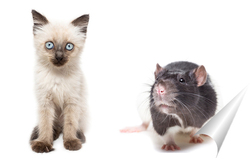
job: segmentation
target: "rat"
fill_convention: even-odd
[[[154,129],[163,141],[164,145],[162,147],[163,150],[180,150],[180,147],[175,144],[174,137],[179,131],[190,133],[190,143],[202,143],[203,139],[198,135],[194,135],[215,113],[217,106],[217,95],[210,78],[203,65],[199,66],[195,63],[184,61],[177,61],[169,64],[162,68],[159,64],[156,65],[156,69],[154,73],[155,77],[155,81],[150,90],[150,113]],[[123,132],[138,132],[146,130],[149,124],[149,121],[144,121],[141,126],[126,128],[120,131]]]

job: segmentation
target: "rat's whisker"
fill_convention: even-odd
[[[187,121],[185,116],[182,111],[181,109],[181,112],[185,120],[187,126]],[[184,105],[178,101],[180,100],[177,100],[175,97],[174,100],[175,100],[181,104],[182,107]],[[176,104],[176,103],[175,102],[175,104]],[[185,125],[184,126],[185,128]]]
[[[151,88],[152,86],[152,84],[144,83],[144,85]]]
[[[184,103],[179,100],[175,98],[178,102],[184,106],[189,112],[194,122],[195,125],[195,120],[193,116],[191,111],[190,110]]]
[[[185,92],[178,92],[178,94],[186,94],[192,96],[194,96],[202,98],[202,100],[207,100],[212,103],[215,104],[216,104],[216,102],[210,99],[205,97],[198,94]]]
[[[161,123],[163,123],[169,115],[167,113],[166,116]]]
[[[205,115],[206,111],[197,106],[193,106],[196,108],[197,108],[200,113],[207,119],[208,119],[208,115]],[[202,113],[202,111],[203,111],[203,112]]]

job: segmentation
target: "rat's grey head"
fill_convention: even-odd
[[[53,23],[49,22],[47,18],[41,14],[34,10],[32,10],[32,14],[34,23],[33,27],[34,41],[36,49],[39,59],[46,63],[51,63],[57,67],[62,67],[73,60],[77,60],[73,63],[77,63],[78,59],[77,58],[80,54],[84,45],[86,37],[87,27],[89,19],[89,15],[84,15],[74,20],[69,24]]]
[[[199,87],[205,84],[207,79],[207,74],[204,66],[196,66],[190,70],[184,70],[181,68],[170,68],[167,66],[163,68],[157,63],[155,73],[155,82],[151,90],[151,107],[153,106],[163,113],[168,114],[178,114],[178,112],[189,112],[187,106],[191,104],[194,105],[198,103],[199,97]],[[186,111],[180,111],[180,108],[184,108]],[[186,113],[181,113],[184,114]]]

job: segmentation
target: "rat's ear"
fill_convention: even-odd
[[[196,79],[197,83],[197,87],[201,86],[205,84],[207,79],[207,73],[205,67],[202,65],[200,66],[194,70],[194,72]]]
[[[160,74],[158,73],[164,69],[157,63],[156,65],[156,69],[154,73],[155,77],[156,79],[158,74]]]
[[[34,22],[33,29],[33,34],[35,35],[37,31],[41,29],[42,27],[43,26],[49,23],[46,17],[41,14],[38,12],[34,10],[32,10],[33,22]]]
[[[85,15],[83,15],[77,18],[71,22],[74,26],[80,27],[81,31],[81,32],[86,33],[87,32],[87,28],[89,20],[89,15],[87,14]]]

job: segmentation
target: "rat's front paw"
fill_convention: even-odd
[[[81,149],[82,145],[82,144],[81,140],[77,139],[73,139],[71,140],[66,140],[64,143],[64,147],[69,150],[77,150]]]
[[[191,138],[189,142],[190,143],[202,143],[203,141],[203,139],[199,136],[195,136],[191,137]]]
[[[32,150],[38,153],[45,153],[43,152],[47,153],[54,150],[55,149],[53,149],[51,144],[48,144],[44,142],[40,141],[33,141],[32,140],[31,145]]]
[[[164,145],[163,145],[161,149],[169,151],[168,150],[176,151],[174,150],[180,150],[180,147],[175,144],[166,144]]]

